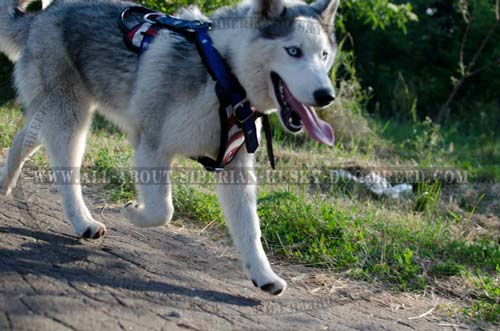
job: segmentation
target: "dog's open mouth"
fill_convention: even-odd
[[[279,104],[279,115],[286,129],[294,133],[299,132],[304,126],[310,137],[328,145],[333,145],[334,139],[333,130],[330,125],[318,117],[314,108],[303,104],[296,99],[280,76],[274,72],[271,72],[271,79],[273,84],[275,96]]]

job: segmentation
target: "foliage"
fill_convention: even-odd
[[[471,0],[437,1],[412,0],[413,10],[419,18],[418,22],[411,21],[407,25],[407,34],[402,34],[399,28],[392,26],[383,30],[375,30],[358,20],[356,16],[349,15],[346,25],[354,41],[353,45],[359,75],[365,87],[371,87],[375,92],[370,108],[385,117],[405,119],[408,109],[414,98],[418,96],[417,110],[420,117],[436,118],[441,107],[446,101],[458,80],[460,72],[463,68],[461,57],[466,64],[471,61],[495,20],[495,0]],[[461,120],[461,130],[466,131],[475,130],[474,126],[478,121],[478,108],[485,104],[493,104],[483,115],[488,121],[482,128],[489,131],[498,126],[500,116],[498,95],[495,91],[500,90],[500,67],[498,63],[500,52],[500,35],[497,31],[487,43],[477,60],[475,68],[490,66],[467,79],[459,90],[451,105],[454,120]],[[471,24],[463,47],[464,35],[468,24],[464,19],[464,6],[467,2]],[[406,85],[407,99],[401,97],[402,84]]]
[[[0,104],[7,102],[13,98],[14,94],[11,77],[12,75],[12,65],[8,59],[2,54],[0,57]]]
[[[351,13],[361,22],[370,26],[374,29],[380,28],[381,29],[394,25],[401,29],[405,30],[408,22],[418,20],[417,16],[412,12],[412,6],[410,3],[398,4],[392,1],[386,0],[367,0],[363,1],[349,0],[341,0],[340,5],[342,9],[341,12],[346,11]],[[155,0],[141,0],[140,3],[148,7],[165,12],[171,13],[180,8],[191,5],[195,5],[201,8],[203,12],[208,13],[222,6],[230,5],[238,3],[238,0],[198,0],[194,1],[182,0],[171,1]],[[338,19],[337,26],[343,31],[347,31],[342,14],[340,14]],[[312,0],[308,0],[305,2],[313,2]]]
[[[411,3],[407,3],[399,4],[393,1],[383,0],[371,0],[363,1],[349,0],[347,1],[341,1],[341,12],[345,13],[340,16],[338,24],[342,31],[346,32],[350,31],[349,26],[346,26],[346,21],[344,18],[344,14],[351,19],[353,18],[357,21],[368,26],[373,30],[382,29],[382,30],[394,26],[406,32],[407,28],[407,24],[411,21],[418,21],[418,17],[413,12],[413,7]]]
[[[184,0],[167,1],[159,0],[141,0],[140,3],[147,7],[167,13],[172,13],[180,8],[185,7],[192,5],[197,6],[201,8],[204,13],[209,13],[218,8],[224,6],[234,4],[239,2],[236,0],[194,0],[196,1]]]

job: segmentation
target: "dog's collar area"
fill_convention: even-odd
[[[213,27],[211,22],[192,21],[179,19],[172,16],[156,12],[144,7],[134,6],[125,9],[121,14],[119,23],[124,35],[124,40],[129,49],[139,54],[143,54],[149,47],[153,40],[161,29],[167,29],[180,35],[188,41],[195,44],[205,67],[216,84],[215,91],[220,104],[221,138],[217,161],[205,156],[196,158],[208,171],[220,171],[233,160],[240,148],[245,145],[248,153],[255,153],[259,145],[255,121],[258,117],[262,117],[268,152],[271,167],[275,169],[275,164],[272,146],[272,134],[268,117],[253,110],[246,96],[246,92],[232,72],[228,64],[214,46],[208,32]],[[126,26],[127,17],[132,14],[142,14],[142,21],[131,28]]]

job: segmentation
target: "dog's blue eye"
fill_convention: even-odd
[[[293,46],[291,47],[285,47],[285,49],[290,56],[298,58],[302,56],[302,52],[300,48]]]

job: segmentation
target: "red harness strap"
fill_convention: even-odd
[[[233,107],[227,107],[231,109],[226,109],[227,120],[225,129],[228,137],[224,152],[222,159],[222,165],[224,166],[230,163],[240,149],[245,143],[245,139],[243,130],[238,126],[236,117],[232,108]]]
[[[158,30],[157,26],[147,22],[139,24],[132,29],[126,36],[125,40],[128,47],[134,51],[141,54],[147,49],[154,38],[158,34]]]

